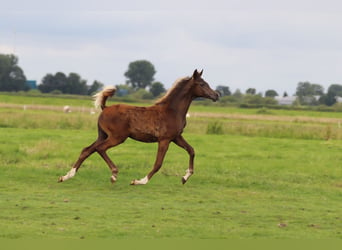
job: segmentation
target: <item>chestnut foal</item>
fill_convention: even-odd
[[[122,143],[129,137],[142,142],[158,142],[158,152],[153,168],[144,178],[133,180],[132,185],[146,184],[161,167],[170,142],[173,142],[180,147],[185,149],[189,155],[189,166],[185,174],[182,178],[183,185],[194,172],[194,150],[186,141],[182,135],[183,130],[186,125],[186,115],[193,99],[200,97],[207,98],[217,102],[219,94],[210,88],[208,84],[202,77],[203,70],[199,73],[196,69],[191,77],[185,77],[176,81],[171,89],[160,99],[154,105],[147,107],[139,107],[122,104],[106,106],[106,100],[115,93],[115,87],[111,87],[107,88],[95,95],[95,104],[101,106],[102,112],[98,119],[98,138],[94,143],[83,149],[77,161],[72,168],[66,175],[59,178],[59,182],[63,182],[74,176],[85,159],[95,152],[99,154],[108,165],[112,173],[111,180],[113,184],[117,179],[118,169],[108,156],[105,151]]]

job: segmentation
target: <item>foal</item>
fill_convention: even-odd
[[[203,71],[199,72],[195,70],[192,76],[182,78],[175,82],[173,87],[168,91],[166,95],[159,100],[154,105],[147,107],[139,107],[122,104],[106,106],[106,100],[115,93],[115,87],[107,88],[95,95],[96,99],[94,103],[102,107],[102,112],[98,119],[98,138],[94,143],[83,149],[77,161],[72,168],[66,175],[59,178],[59,182],[63,182],[74,176],[85,159],[95,152],[99,154],[108,165],[112,173],[111,182],[114,183],[117,179],[118,169],[108,156],[106,150],[122,143],[129,137],[142,142],[158,142],[158,152],[153,168],[144,178],[132,181],[130,185],[146,184],[161,167],[170,143],[173,142],[180,147],[184,148],[189,153],[189,166],[185,174],[182,178],[183,185],[194,172],[194,150],[185,140],[182,136],[183,129],[186,125],[186,115],[192,100],[198,97],[208,98],[216,102],[219,97],[218,93],[211,89],[208,84],[201,78]]]

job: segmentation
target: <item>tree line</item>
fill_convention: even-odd
[[[144,60],[138,60],[129,64],[128,69],[124,74],[127,79],[126,84],[117,85],[119,91],[119,95],[126,95],[138,92],[142,98],[151,99],[158,96],[165,91],[164,85],[160,82],[155,82],[154,77],[156,70],[151,62]],[[91,85],[87,85],[87,81],[83,79],[79,74],[72,72],[67,75],[61,71],[54,74],[49,73],[44,76],[37,88],[43,93],[91,95],[103,88],[104,84],[99,81],[95,80]],[[31,89],[26,83],[26,77],[23,70],[18,64],[18,58],[14,55],[0,54],[0,91],[5,91],[9,92],[16,91],[27,91]]]
[[[43,93],[52,93],[50,92],[59,93],[70,94],[89,95],[103,87],[103,84],[95,80],[92,85],[88,86],[87,81],[82,79],[81,76],[76,73],[71,73],[67,75],[61,72],[57,72],[56,74],[47,74],[43,77],[42,82],[38,85],[38,89]],[[18,57],[12,54],[9,55],[5,54],[0,54],[0,91],[5,91],[9,92],[18,91],[26,91],[30,90],[30,86],[26,84],[27,79],[24,72],[18,64]]]
[[[152,99],[159,96],[166,91],[163,84],[159,81],[155,81],[154,76],[156,72],[154,65],[150,62],[146,60],[139,60],[129,63],[128,68],[124,75],[127,79],[125,83],[117,85],[117,95],[122,96],[131,95],[139,99]],[[43,93],[55,93],[85,95],[91,95],[103,88],[104,84],[96,80],[91,85],[87,85],[87,81],[83,79],[79,74],[73,72],[68,74],[62,72],[58,72],[54,74],[49,73],[44,76],[38,86],[39,91]],[[295,95],[297,96],[297,104],[304,105],[324,105],[331,106],[336,103],[338,97],[342,97],[342,85],[336,84],[330,85],[326,93],[320,84],[306,82],[298,82]],[[31,89],[26,83],[26,77],[24,72],[18,64],[18,58],[14,55],[0,54],[0,91],[27,91]],[[221,101],[232,103],[267,104],[278,104],[273,98],[280,95],[274,90],[270,89],[266,91],[264,95],[257,92],[255,88],[248,88],[243,94],[238,88],[233,94],[228,86],[220,85],[216,89],[222,96]],[[282,96],[285,97],[289,95],[285,91]]]
[[[338,84],[331,84],[326,93],[322,85],[306,81],[304,82],[298,82],[295,95],[297,97],[294,105],[311,105],[309,106],[323,105],[332,106],[337,102],[339,97],[342,97],[342,85]],[[238,88],[233,94],[227,86],[218,86],[217,89],[221,94],[226,102],[254,104],[278,104],[270,99],[279,96],[279,95],[276,91],[271,89],[266,91],[264,97],[261,93],[257,93],[256,88],[248,88],[245,92],[244,96]],[[281,97],[286,97],[289,95],[285,91]]]

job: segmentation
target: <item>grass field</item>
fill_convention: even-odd
[[[341,117],[340,113],[335,114],[315,112],[286,113],[272,110],[267,114],[252,110],[228,109],[196,106],[190,111],[198,116],[190,116],[184,136],[196,150],[195,173],[185,185],[181,185],[181,178],[187,167],[188,157],[185,151],[172,144],[169,150],[162,168],[146,186],[129,186],[131,180],[145,176],[152,166],[156,151],[156,144],[143,144],[129,139],[123,144],[110,150],[109,155],[119,168],[118,182],[113,185],[109,182],[110,171],[101,158],[95,154],[88,159],[74,178],[64,183],[57,183],[58,177],[66,173],[78,156],[82,148],[90,144],[96,137],[96,116],[83,112],[64,113],[50,110],[29,110],[0,108],[0,238],[55,239],[167,239],[342,239],[342,209],[341,205],[342,191],[342,145],[339,126],[335,119]],[[223,129],[223,134],[206,134],[207,128],[211,122],[217,122]],[[61,105],[50,100],[49,104],[35,103],[41,105]],[[205,113],[222,114],[212,117]],[[301,117],[310,117],[314,120],[308,121]],[[238,116],[224,116],[234,113]],[[254,115],[259,115],[259,119],[255,119]]]

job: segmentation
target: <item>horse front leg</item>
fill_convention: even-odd
[[[115,184],[114,183],[116,182],[118,173],[118,168],[116,166],[111,160],[108,156],[105,151],[98,151],[98,152],[105,162],[106,162],[110,169],[112,173],[112,175],[110,179],[111,183]]]
[[[184,149],[188,152],[189,156],[189,166],[187,170],[186,169],[186,173],[182,178],[182,183],[185,184],[190,177],[194,172],[194,160],[195,154],[194,150],[191,145],[189,145],[181,135],[175,139],[174,142],[175,144]]]
[[[118,172],[118,168],[117,167],[111,160],[106,153],[106,150],[110,148],[120,144],[126,140],[126,137],[122,136],[123,137],[118,137],[116,138],[112,137],[108,137],[104,142],[97,146],[96,150],[98,153],[103,159],[106,162],[112,173],[112,175],[110,179],[112,183],[115,183],[117,179]]]
[[[144,185],[148,183],[148,182],[156,172],[158,172],[161,167],[165,156],[169,146],[170,141],[166,140],[164,141],[160,141],[158,145],[158,151],[155,163],[153,168],[152,171],[150,171],[148,175],[143,178],[139,180],[135,180],[131,181],[131,185]]]

